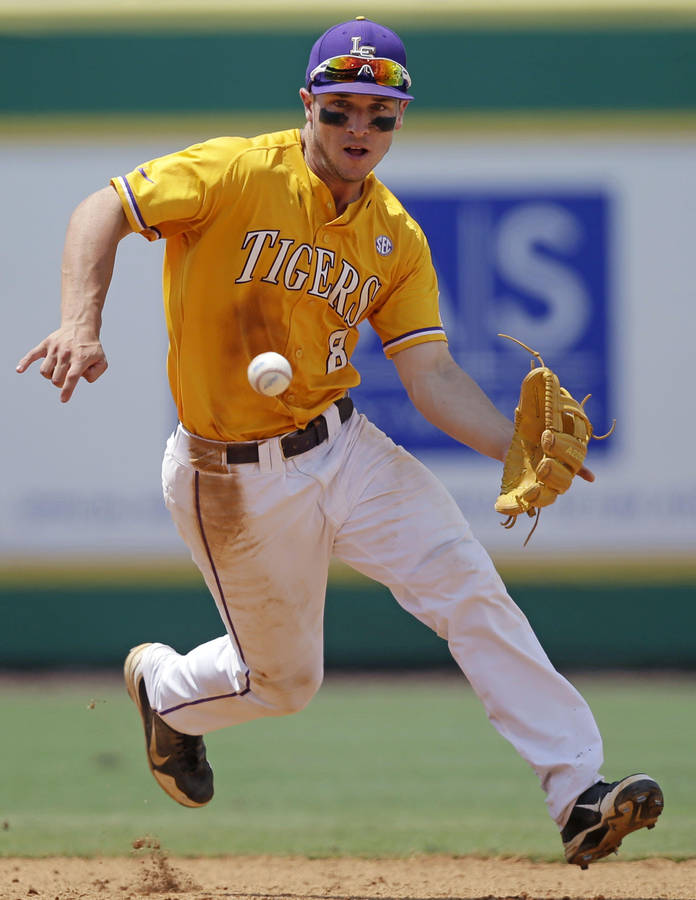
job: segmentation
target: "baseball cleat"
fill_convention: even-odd
[[[597,782],[578,797],[567,823],[561,833],[567,862],[586,869],[590,863],[616,852],[627,834],[644,827],[653,828],[663,808],[663,795],[658,783],[645,774],[635,774],[613,783]]]
[[[141,669],[142,652],[151,644],[146,643],[134,647],[127,656],[124,666],[124,678],[129,695],[138,708],[143,722],[148,763],[153,776],[165,792],[180,804],[189,807],[200,807],[209,802],[213,795],[213,772],[206,758],[205,745],[201,736],[194,736],[179,732],[169,726],[150,706]]]

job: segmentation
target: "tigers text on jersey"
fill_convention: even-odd
[[[367,177],[362,196],[338,217],[330,190],[305,164],[299,129],[250,138],[218,138],[143,164],[128,174],[112,179],[131,227],[149,239],[165,238],[164,297],[169,340],[168,375],[181,423],[190,432],[213,440],[246,441],[274,436],[303,426],[361,380],[350,359],[359,337],[357,326],[366,318],[381,338],[387,356],[417,343],[446,339],[438,310],[436,278],[426,240],[419,226],[372,173]],[[288,358],[295,373],[289,389],[278,397],[259,397],[247,382],[246,369],[253,356],[272,349]]]

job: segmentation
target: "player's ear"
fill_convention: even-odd
[[[407,107],[410,101],[406,100],[402,100],[398,102],[398,108],[395,126],[395,130],[398,130],[402,127],[404,114]]]
[[[312,123],[312,117],[313,95],[304,88],[300,88],[299,93],[301,99],[304,107],[306,121]]]

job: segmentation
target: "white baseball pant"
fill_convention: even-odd
[[[325,413],[329,426],[329,440],[302,454],[285,460],[277,438],[260,443],[259,463],[226,464],[225,445],[191,436],[180,425],[168,442],[163,464],[163,485],[166,504],[215,600],[227,633],[182,655],[163,644],[154,644],[143,656],[143,673],[150,703],[171,726],[185,733],[200,734],[265,716],[285,715],[304,708],[318,689],[323,678],[323,612],[329,562],[333,556],[389,588],[399,604],[448,642],[450,652],[483,703],[491,722],[538,774],[552,819],[562,828],[578,795],[601,777],[602,741],[590,709],[576,689],[555,670],[451,496],[429,470],[357,412],[342,426],[334,406]]]

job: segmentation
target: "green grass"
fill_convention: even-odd
[[[548,817],[536,776],[489,724],[481,706],[463,679],[412,675],[354,679],[332,676],[306,711],[291,717],[261,721],[207,736],[208,752],[216,773],[216,797],[208,808],[188,811],[163,795],[147,770],[139,719],[118,680],[96,675],[68,681],[46,675],[32,683],[0,681],[3,734],[3,774],[0,795],[0,855],[127,854],[135,837],[155,836],[170,853],[193,855],[251,853],[378,856],[429,853],[524,855],[539,859],[559,859],[561,849],[556,827]],[[651,856],[690,857],[696,853],[696,755],[695,677],[612,676],[573,679],[590,702],[605,738],[605,774],[609,779],[645,769],[660,779],[666,794],[666,810],[657,829],[632,835],[620,852],[623,859]]]

